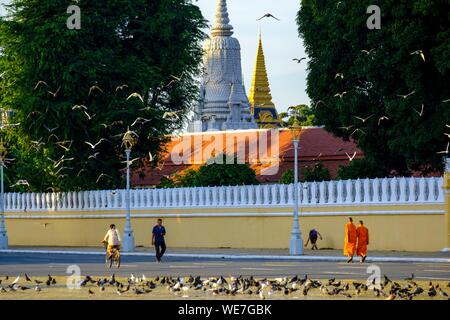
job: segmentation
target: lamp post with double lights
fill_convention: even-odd
[[[4,162],[7,152],[7,150],[3,143],[3,139],[1,139],[0,142],[0,174],[1,184],[0,197],[1,205],[0,203],[1,211],[0,234],[0,249],[8,249],[8,240],[7,233],[5,225],[5,216],[4,193],[4,174],[3,172]]]
[[[126,159],[127,166],[126,179],[126,223],[123,237],[122,242],[122,248],[124,252],[133,252],[135,248],[135,241],[134,234],[131,228],[131,222],[130,203],[131,199],[130,184],[130,155],[132,147],[136,144],[136,134],[128,129],[124,135],[122,140],[125,147]]]
[[[299,142],[301,131],[301,126],[298,120],[296,119],[290,129],[293,142],[294,146],[294,209],[293,228],[291,232],[290,241],[289,251],[290,255],[303,255],[303,242],[301,233],[299,225],[299,216],[298,181],[298,152]]]

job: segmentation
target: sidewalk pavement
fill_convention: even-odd
[[[288,249],[242,249],[220,248],[169,248],[164,256],[176,258],[213,259],[238,260],[281,260],[304,261],[320,261],[339,262],[346,261],[347,258],[343,256],[342,250],[333,250],[329,249],[317,250],[305,250],[303,256],[290,256]],[[416,263],[420,262],[441,263],[450,263],[450,252],[415,252],[393,251],[369,251],[368,254],[367,262],[411,262]],[[15,246],[5,250],[0,250],[0,254],[5,253],[30,253],[53,254],[74,254],[95,255],[104,254],[104,249],[100,247],[23,247]],[[125,256],[150,256],[154,255],[154,249],[146,247],[137,247],[135,252],[129,253],[121,251],[121,254]]]

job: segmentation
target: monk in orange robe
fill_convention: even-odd
[[[361,259],[361,264],[362,262],[363,264],[366,259],[367,255],[367,246],[369,243],[369,233],[368,228],[364,227],[363,221],[359,221],[360,224],[356,230],[357,238],[358,242],[357,247],[357,255],[362,258]]]
[[[344,251],[344,255],[348,257],[347,263],[352,263],[353,261],[353,257],[355,253],[356,249],[357,239],[356,228],[351,217],[349,217],[349,221],[345,226],[345,234]]]

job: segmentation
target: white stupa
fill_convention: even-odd
[[[216,19],[211,31],[211,37],[204,43],[204,73],[200,88],[200,98],[195,108],[194,117],[188,127],[189,132],[219,131],[243,129],[253,129],[258,128],[253,117],[250,113],[250,103],[243,84],[241,63],[240,46],[239,42],[236,38],[232,37],[233,31],[228,15],[226,0],[217,0]]]

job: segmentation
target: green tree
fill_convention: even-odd
[[[181,174],[177,174],[170,178],[172,184],[165,182],[159,186],[164,187],[170,185],[178,187],[197,187],[220,186],[245,185],[250,185],[259,184],[259,182],[256,178],[256,172],[247,164],[239,164],[236,158],[232,158],[222,154],[208,160],[206,164],[202,165],[198,170],[189,169]]]
[[[319,125],[318,121],[317,121],[315,116],[311,107],[307,105],[301,104],[302,105],[293,106],[289,107],[288,112],[284,113],[280,113],[279,117],[282,119],[282,123],[283,127],[288,127],[292,125],[296,119],[299,121],[302,126],[315,126]],[[288,120],[283,120],[286,119]]]
[[[342,180],[364,178],[370,178],[383,177],[385,173],[382,168],[375,163],[370,163],[368,159],[356,159],[351,162],[349,166],[339,166],[337,174],[337,178]]]
[[[65,22],[70,15],[65,12],[72,1],[62,0],[13,0],[7,7],[8,14],[0,20],[0,46],[2,50],[0,58],[0,108],[15,110],[13,121],[21,125],[3,133],[13,160],[8,171],[11,180],[27,178],[33,191],[44,191],[50,188],[61,190],[91,188],[115,188],[123,186],[124,152],[121,139],[128,127],[137,134],[138,140],[132,151],[133,158],[139,158],[132,166],[142,166],[149,161],[148,153],[157,154],[167,135],[180,128],[196,96],[197,82],[193,79],[198,74],[202,55],[201,42],[205,36],[202,30],[206,25],[199,8],[187,0],[136,0],[78,1],[77,5],[81,8],[81,29],[68,29]]]
[[[289,169],[284,171],[279,181],[280,184],[290,184],[294,183],[294,171],[291,169]]]
[[[376,163],[378,167],[366,166],[370,171],[366,174],[389,175],[393,169],[396,174],[407,175],[413,170],[420,171],[425,174],[435,170],[442,170],[442,154],[437,153],[445,149],[449,140],[443,134],[450,121],[450,58],[450,4],[448,0],[421,0],[399,1],[380,0],[375,2],[381,9],[381,29],[369,30],[366,24],[368,18],[367,9],[374,2],[369,0],[353,1],[302,0],[297,20],[300,34],[304,40],[306,51],[310,59],[307,91],[313,102],[313,110],[317,120],[324,124],[327,130],[346,140],[354,139],[363,151],[369,164]]]
[[[331,180],[331,177],[328,169],[324,166],[322,162],[317,162],[319,163],[314,164],[314,166],[310,167],[309,166],[301,169],[302,181],[310,182],[317,181],[326,181]]]
[[[325,167],[322,162],[317,162],[314,166],[310,167],[305,167],[300,170],[301,174],[300,175],[299,180],[304,182],[323,181],[327,181],[331,180],[331,177],[328,168]],[[284,184],[289,184],[294,183],[294,171],[291,169],[287,169],[289,170],[284,171],[280,179],[279,183]]]

